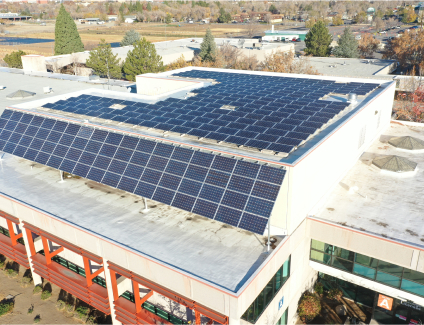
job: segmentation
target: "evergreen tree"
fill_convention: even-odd
[[[200,46],[200,51],[199,55],[203,62],[204,61],[215,61],[216,53],[216,44],[213,36],[210,29],[208,28],[202,42]]]
[[[60,8],[59,13],[56,20],[55,27],[55,55],[69,54],[84,51],[84,46],[82,42],[75,23],[65,8],[62,3]]]
[[[269,6],[269,11],[274,14],[278,14],[278,11],[274,4],[271,4],[270,8]]]
[[[150,2],[147,4],[147,9],[148,11],[152,11],[152,8]]]
[[[335,47],[332,52],[336,57],[347,58],[358,58],[359,56],[358,43],[349,26],[345,28],[343,33],[338,41],[338,46]]]
[[[135,77],[140,74],[149,73],[153,73],[160,72],[165,70],[164,65],[163,67],[162,57],[156,53],[155,45],[143,38],[132,45],[134,45],[134,48],[132,51],[128,52],[127,57],[123,66],[123,70],[128,80],[135,81]]]
[[[111,45],[108,43],[106,43],[104,39],[101,39],[100,43],[94,50],[90,51],[89,57],[86,62],[87,67],[91,68],[100,76],[106,76],[108,79],[113,78],[120,78],[122,74],[121,73],[121,68],[119,63],[119,59],[117,58],[117,54],[114,55],[111,49]]]
[[[172,22],[172,18],[171,14],[167,13],[166,17],[165,18],[165,22],[166,24],[170,24]]]
[[[120,43],[120,46],[124,46],[133,45],[135,42],[140,40],[140,36],[138,32],[133,29],[127,31],[122,40]]]
[[[8,67],[13,68],[17,68],[22,69],[22,55],[26,55],[26,53],[21,50],[17,50],[19,51],[10,52],[12,53],[5,55],[4,59],[3,60],[7,63]]]
[[[220,8],[220,16],[218,18],[218,23],[227,23],[231,21],[231,14],[226,12],[224,8]]]
[[[329,55],[331,51],[330,45],[332,41],[332,38],[330,34],[328,29],[323,21],[319,21],[314,24],[310,30],[306,35],[305,40],[306,47],[305,52],[310,55],[322,57],[330,56]]]

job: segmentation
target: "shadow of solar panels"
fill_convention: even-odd
[[[285,170],[226,157],[152,141],[46,118],[6,109],[0,118],[0,151],[30,160],[153,200],[218,221],[259,234],[263,234],[285,175]]]
[[[346,84],[327,80],[266,76],[246,74],[192,70],[176,74],[181,77],[206,79],[211,78],[217,80],[219,84],[194,90],[195,96],[184,99],[171,98],[152,104],[87,95],[82,95],[53,103],[44,104],[44,107],[74,114],[78,114],[151,128],[164,132],[168,131],[235,145],[251,147],[260,150],[270,150],[276,153],[289,153],[300,145],[299,140],[305,141],[317,132],[333,118],[347,107],[350,103],[321,100],[320,98],[331,92],[345,94],[353,92],[359,95],[365,95],[380,85],[375,84],[351,82]],[[234,110],[220,109],[225,105],[235,106]],[[117,104],[122,105],[122,109],[115,109],[110,107]]]

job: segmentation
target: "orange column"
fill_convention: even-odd
[[[136,313],[142,312],[141,311],[141,306],[140,295],[138,283],[134,280],[132,280],[133,287],[134,301],[135,299]]]
[[[12,221],[11,221],[7,219],[6,220],[8,227],[10,237],[12,242],[12,246],[14,246],[18,243],[17,240],[18,239],[22,237],[23,235],[22,233],[17,235],[16,236],[15,232]]]
[[[48,265],[52,263],[51,258],[63,251],[64,249],[65,248],[61,247],[55,251],[54,252],[50,252],[48,242],[46,237],[41,236],[43,246],[46,259],[46,264]]]
[[[104,267],[102,267],[98,270],[92,274],[91,272],[90,261],[87,257],[83,256],[84,266],[87,282],[87,287],[89,287],[93,284],[92,280],[101,273],[104,272]]]
[[[196,309],[195,311],[195,324],[197,325],[201,325],[201,316],[200,311],[199,313]]]

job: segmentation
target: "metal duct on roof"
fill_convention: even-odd
[[[381,169],[393,172],[397,172],[398,173],[415,171],[417,165],[418,164],[406,158],[394,155],[390,155],[392,156],[388,156],[378,157],[374,159],[373,158],[372,164],[373,164]]]

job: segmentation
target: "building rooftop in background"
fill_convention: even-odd
[[[330,76],[346,76],[360,78],[390,79],[394,79],[395,75],[388,75],[397,68],[396,61],[392,60],[372,59],[361,59],[326,57],[310,57],[308,59],[313,68],[315,68],[320,74]]]

